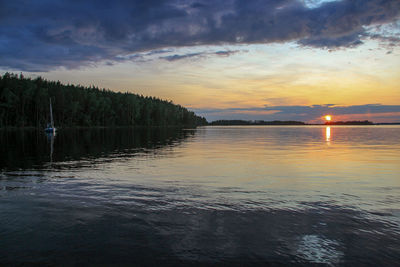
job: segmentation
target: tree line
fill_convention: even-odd
[[[236,120],[218,120],[211,122],[210,125],[216,125],[220,126],[229,125],[305,125],[305,123],[304,122],[296,121],[277,121],[279,120],[272,121],[256,120],[256,121]]]
[[[366,120],[362,121],[335,121],[325,122],[326,125],[374,125],[374,123],[370,121]]]
[[[181,106],[168,101],[153,97],[149,97],[131,93],[123,93],[95,87],[88,87],[77,85],[63,84],[58,81],[49,81],[40,77],[33,79],[21,75],[6,73],[0,77],[0,127],[44,127],[49,121],[49,103],[51,98],[53,106],[53,115],[56,127],[89,126],[103,126],[107,127],[118,126],[198,126],[207,124],[206,118],[201,117]]]

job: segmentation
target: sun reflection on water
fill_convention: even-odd
[[[326,141],[329,142],[330,142],[331,138],[331,128],[330,127],[326,127]]]

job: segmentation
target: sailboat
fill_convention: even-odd
[[[48,133],[55,134],[56,128],[54,126],[53,116],[52,112],[52,108],[51,97],[50,99],[50,118],[51,120],[49,124],[48,122],[46,129],[45,127],[45,132]]]

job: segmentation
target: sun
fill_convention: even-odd
[[[329,122],[329,121],[333,120],[332,119],[331,115],[328,115],[324,116],[325,120]]]

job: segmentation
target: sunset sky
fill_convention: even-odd
[[[400,0],[178,0],[61,1],[57,0],[7,1],[0,0],[0,72],[23,72],[25,76],[34,77],[41,76],[48,79],[77,84],[92,85],[117,91],[125,91],[159,97],[187,107],[210,121],[218,119],[292,120],[320,122],[324,115],[331,114],[333,120],[370,120],[376,122],[400,122]]]

